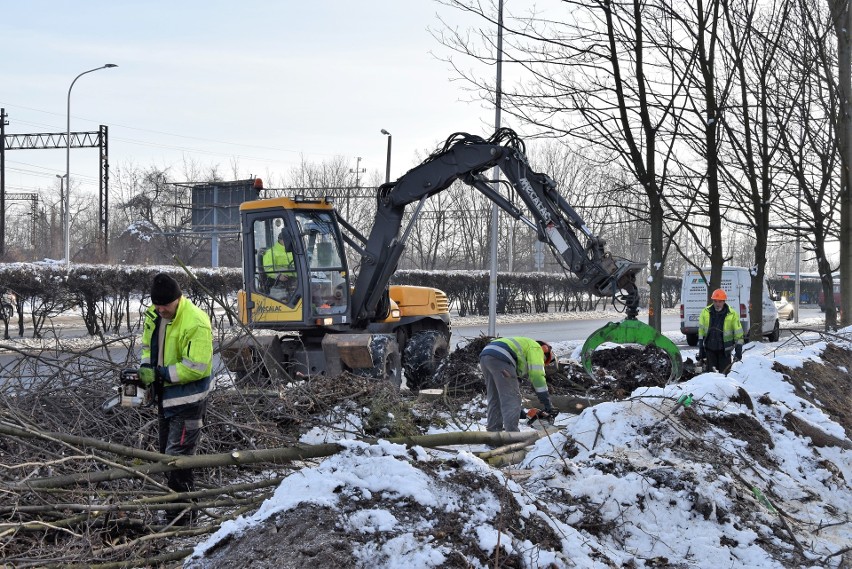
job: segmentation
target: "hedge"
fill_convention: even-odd
[[[131,266],[74,264],[70,266],[46,262],[41,263],[12,263],[0,265],[0,294],[14,293],[19,336],[24,336],[24,317],[31,317],[34,337],[40,337],[45,324],[50,319],[70,310],[78,310],[90,335],[120,331],[124,326],[129,332],[139,328],[142,314],[131,310],[131,300],[147,301],[153,276],[160,272],[168,273],[178,281],[184,294],[213,317],[217,299],[227,303],[241,286],[242,279],[241,270],[232,268],[206,269],[190,269],[198,280],[194,282],[181,268],[170,266]],[[4,312],[5,338],[9,338],[9,323]],[[30,313],[23,314],[26,307]]]
[[[242,287],[242,273],[240,268],[189,268],[198,281],[193,281],[182,269],[172,266],[136,266],[73,264],[69,268],[61,263],[0,263],[0,293],[13,292],[16,296],[18,335],[24,336],[24,316],[31,316],[34,337],[39,337],[47,320],[70,310],[79,310],[89,334],[116,333],[124,328],[128,331],[138,330],[142,315],[131,308],[137,299],[146,305],[151,281],[157,272],[167,272],[179,282],[185,295],[216,319],[215,309],[221,302],[232,306],[237,292]],[[525,273],[499,273],[497,281],[497,312],[502,314],[523,312],[588,311],[604,307],[612,299],[591,295],[575,276],[558,273],[529,272]],[[443,271],[399,270],[392,276],[392,284],[425,286],[437,288],[447,293],[451,308],[461,315],[488,315],[490,273],[486,271]],[[665,277],[663,283],[662,308],[676,307],[680,301],[681,278]],[[770,280],[770,286],[782,293],[793,284],[791,280]],[[802,283],[803,294],[818,292],[818,283]],[[647,307],[648,288],[642,286],[640,304]],[[4,312],[5,338],[9,337],[9,323]],[[235,324],[226,313],[229,325]],[[22,314],[26,306],[30,314]]]

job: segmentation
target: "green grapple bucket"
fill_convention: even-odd
[[[671,340],[657,332],[653,327],[629,316],[626,320],[619,322],[610,322],[590,335],[582,347],[581,356],[581,363],[588,373],[592,376],[592,366],[591,355],[597,347],[605,343],[626,344],[637,344],[645,346],[652,345],[666,352],[671,362],[671,371],[668,381],[672,382],[677,380],[681,375],[682,369],[682,362],[679,350]]]

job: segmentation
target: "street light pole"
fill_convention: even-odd
[[[55,176],[59,179],[60,183],[60,222],[63,223],[63,233],[64,231],[64,187],[63,183],[65,176],[64,174],[56,174]]]
[[[387,153],[386,166],[386,183],[389,183],[390,179],[391,150],[392,139],[392,135],[386,129],[381,129],[381,133],[388,137]]]
[[[66,172],[65,176],[64,211],[63,221],[64,231],[64,246],[65,266],[70,265],[70,189],[71,185],[70,172],[70,150],[71,146],[70,129],[70,109],[71,91],[74,85],[79,78],[86,74],[103,69],[117,67],[117,65],[109,63],[102,66],[85,71],[76,76],[69,86],[67,97],[67,118],[66,141]]]

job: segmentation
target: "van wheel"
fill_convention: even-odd
[[[698,345],[698,334],[686,334],[686,340],[688,345],[693,347]]]
[[[778,320],[776,318],[775,324],[773,330],[767,337],[770,342],[777,342],[780,338],[780,325]]]

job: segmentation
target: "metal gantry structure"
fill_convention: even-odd
[[[5,162],[5,152],[9,150],[64,149],[68,147],[68,136],[66,132],[50,133],[7,134],[5,128],[8,123],[5,109],[0,109],[0,256],[5,255],[6,213]],[[70,148],[99,148],[99,194],[98,207],[100,248],[104,256],[108,255],[108,202],[109,188],[108,155],[108,127],[101,124],[98,131],[70,132]]]

